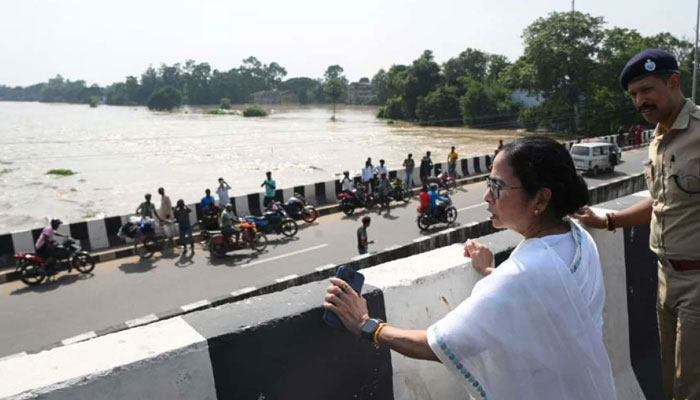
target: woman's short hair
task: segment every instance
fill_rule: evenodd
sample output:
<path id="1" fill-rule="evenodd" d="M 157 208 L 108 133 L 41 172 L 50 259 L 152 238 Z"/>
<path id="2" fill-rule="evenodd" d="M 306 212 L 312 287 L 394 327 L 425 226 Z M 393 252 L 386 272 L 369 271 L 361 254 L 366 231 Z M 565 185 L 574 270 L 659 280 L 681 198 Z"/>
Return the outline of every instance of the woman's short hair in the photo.
<path id="1" fill-rule="evenodd" d="M 552 196 L 549 203 L 549 207 L 556 218 L 560 218 L 573 213 L 586 204 L 589 200 L 587 184 L 577 172 L 570 154 L 564 146 L 550 138 L 539 136 L 532 136 L 515 140 L 505 145 L 498 155 L 505 156 L 515 176 L 519 178 L 524 191 L 528 196 L 534 196 L 540 188 L 547 188 L 551 190 Z"/>

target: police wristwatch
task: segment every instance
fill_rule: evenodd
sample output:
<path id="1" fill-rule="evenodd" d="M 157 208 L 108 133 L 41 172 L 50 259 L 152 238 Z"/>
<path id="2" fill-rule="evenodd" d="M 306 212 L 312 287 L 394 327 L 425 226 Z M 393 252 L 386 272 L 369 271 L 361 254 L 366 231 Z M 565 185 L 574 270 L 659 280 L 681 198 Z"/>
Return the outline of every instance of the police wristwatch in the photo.
<path id="1" fill-rule="evenodd" d="M 361 334 L 362 338 L 366 339 L 371 342 L 376 343 L 375 335 L 380 326 L 381 325 L 386 323 L 382 320 L 377 318 L 369 319 L 363 324 L 361 330 Z"/>

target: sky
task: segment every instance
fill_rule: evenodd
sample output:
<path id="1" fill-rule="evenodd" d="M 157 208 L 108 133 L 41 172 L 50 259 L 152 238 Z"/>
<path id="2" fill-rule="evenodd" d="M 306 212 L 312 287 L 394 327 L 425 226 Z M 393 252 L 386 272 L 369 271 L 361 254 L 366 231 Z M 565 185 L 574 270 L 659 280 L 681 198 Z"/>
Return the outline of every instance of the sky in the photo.
<path id="1" fill-rule="evenodd" d="M 303 76 L 321 77 L 328 65 L 339 64 L 344 68 L 346 77 L 352 81 L 372 76 L 381 68 L 410 63 L 426 49 L 432 50 L 438 62 L 443 62 L 470 47 L 491 53 L 502 54 L 513 61 L 523 53 L 522 32 L 533 21 L 552 12 L 571 10 L 572 0 L 356 0 L 352 1 L 306 0 L 229 1 L 219 0 L 111 0 L 0 0 L 0 85 L 23 86 L 46 81 L 57 74 L 72 80 L 80 79 L 103 86 L 122 80 L 129 75 L 139 76 L 150 65 L 171 64 L 189 59 L 210 64 L 213 69 L 226 70 L 239 66 L 242 59 L 252 55 L 264 63 L 276 62 L 288 70 L 287 78 Z M 575 0 L 575 10 L 604 17 L 608 27 L 615 26 L 636 29 L 645 36 L 665 31 L 694 42 L 697 6 L 696 0 Z"/>

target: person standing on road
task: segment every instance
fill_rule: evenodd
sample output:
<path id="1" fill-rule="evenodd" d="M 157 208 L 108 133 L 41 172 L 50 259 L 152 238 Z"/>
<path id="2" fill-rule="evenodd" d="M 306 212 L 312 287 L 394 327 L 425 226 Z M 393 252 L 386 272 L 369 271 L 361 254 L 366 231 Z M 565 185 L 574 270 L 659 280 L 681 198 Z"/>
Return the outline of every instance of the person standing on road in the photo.
<path id="1" fill-rule="evenodd" d="M 219 208 L 224 209 L 226 205 L 230 203 L 229 190 L 231 188 L 229 184 L 221 177 L 218 179 L 219 185 L 217 191 L 217 195 L 219 198 Z"/>
<path id="2" fill-rule="evenodd" d="M 373 168 L 371 163 L 368 158 L 368 161 L 366 161 L 365 166 L 362 171 L 362 182 L 364 186 L 365 184 L 366 189 L 366 193 L 372 193 Z"/>
<path id="3" fill-rule="evenodd" d="M 386 167 L 384 159 L 380 159 L 380 165 L 375 168 L 374 173 L 375 178 L 377 178 L 381 179 L 381 175 L 384 174 L 388 176 L 389 174 L 388 168 Z"/>
<path id="4" fill-rule="evenodd" d="M 266 209 L 271 207 L 275 199 L 276 189 L 276 182 L 271 176 L 271 171 L 266 171 L 266 178 L 260 186 L 265 188 L 265 192 L 263 204 L 264 208 Z"/>
<path id="5" fill-rule="evenodd" d="M 431 176 L 431 172 L 433 168 L 433 163 L 430 158 L 431 152 L 427 151 L 425 156 L 422 158 L 420 166 L 420 177 L 421 183 L 425 183 L 428 177 Z"/>
<path id="6" fill-rule="evenodd" d="M 576 217 L 588 226 L 608 230 L 650 224 L 650 247 L 658 259 L 657 317 L 659 329 L 662 371 L 665 394 L 668 399 L 700 399 L 700 177 L 700 108 L 682 95 L 680 70 L 676 58 L 665 50 L 647 49 L 632 57 L 625 66 L 620 77 L 622 86 L 631 96 L 633 104 L 647 121 L 656 125 L 653 139 L 649 146 L 649 158 L 644 167 L 650 197 L 622 211 L 599 216 L 586 207 Z"/>
<path id="7" fill-rule="evenodd" d="M 202 210 L 206 210 L 211 204 L 215 205 L 215 198 L 211 195 L 211 191 L 207 188 L 205 191 L 205 195 L 201 200 L 200 205 Z"/>
<path id="8" fill-rule="evenodd" d="M 158 189 L 158 192 L 161 196 L 161 201 L 159 210 L 158 215 L 160 215 L 162 219 L 168 220 L 173 218 L 173 209 L 171 201 L 169 197 L 165 194 L 163 186 Z"/>
<path id="9" fill-rule="evenodd" d="M 415 166 L 415 161 L 412 157 L 412 155 L 410 152 L 405 160 L 404 159 L 403 165 L 405 168 L 405 186 L 407 190 L 411 190 L 413 187 L 413 173 Z"/>
<path id="10" fill-rule="evenodd" d="M 447 157 L 448 167 L 448 173 L 452 178 L 457 179 L 456 169 L 457 165 L 457 161 L 459 157 L 458 153 L 456 153 L 455 149 L 455 145 L 451 147 L 451 152 L 449 153 Z"/>
<path id="11" fill-rule="evenodd" d="M 156 211 L 155 206 L 151 201 L 152 196 L 148 192 L 144 197 L 145 201 L 140 204 L 137 208 L 135 212 L 137 214 L 143 218 L 149 218 L 153 219 L 154 215 L 159 221 L 161 219 Z"/>
<path id="12" fill-rule="evenodd" d="M 178 224 L 180 241 L 183 248 L 183 255 L 186 249 L 188 242 L 191 246 L 191 253 L 194 254 L 194 243 L 192 227 L 190 221 L 189 214 L 191 213 L 191 209 L 186 206 L 183 199 L 179 199 L 177 202 L 177 206 L 174 212 L 174 217 Z"/>
<path id="13" fill-rule="evenodd" d="M 389 181 L 386 173 L 382 173 L 379 181 L 377 185 L 377 192 L 378 200 L 380 207 L 378 213 L 381 214 L 382 210 L 386 209 L 388 214 L 390 211 L 390 202 L 391 182 Z"/>
<path id="14" fill-rule="evenodd" d="M 359 254 L 368 254 L 368 245 L 374 243 L 374 241 L 368 241 L 367 229 L 370 225 L 372 219 L 368 216 L 362 217 L 362 226 L 358 228 L 357 232 L 357 236 L 358 250 Z"/>

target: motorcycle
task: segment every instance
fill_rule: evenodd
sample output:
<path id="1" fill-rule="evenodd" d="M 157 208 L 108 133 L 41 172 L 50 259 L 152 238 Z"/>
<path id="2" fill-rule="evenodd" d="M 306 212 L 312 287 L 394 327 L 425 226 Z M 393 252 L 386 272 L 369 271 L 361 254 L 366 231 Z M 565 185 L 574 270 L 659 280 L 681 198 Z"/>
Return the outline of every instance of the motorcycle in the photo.
<path id="1" fill-rule="evenodd" d="M 288 216 L 285 210 L 280 202 L 274 202 L 271 207 L 270 210 L 266 211 L 262 217 L 252 216 L 248 216 L 244 218 L 247 222 L 254 223 L 260 231 L 266 234 L 281 234 L 288 237 L 292 237 L 295 236 L 298 230 L 298 225 L 293 219 Z"/>
<path id="2" fill-rule="evenodd" d="M 363 185 L 358 184 L 357 187 L 350 192 L 345 191 L 338 193 L 337 198 L 341 211 L 349 216 L 353 214 L 356 208 L 362 207 L 368 210 L 372 209 L 376 204 L 376 198 L 370 193 L 368 193 Z"/>
<path id="3" fill-rule="evenodd" d="M 81 250 L 77 240 L 67 237 L 63 242 L 56 247 L 54 257 L 56 260 L 52 267 L 47 269 L 43 258 L 37 254 L 33 253 L 15 253 L 14 258 L 18 260 L 16 270 L 20 275 L 20 279 L 27 285 L 32 286 L 40 284 L 49 276 L 61 271 L 65 271 L 69 273 L 75 268 L 82 274 L 90 273 L 95 268 L 95 260 L 86 252 Z"/>
<path id="4" fill-rule="evenodd" d="M 437 216 L 433 215 L 432 211 L 429 207 L 425 209 L 419 208 L 418 210 L 419 214 L 417 218 L 417 224 L 421 232 L 429 229 L 431 225 L 442 223 L 449 225 L 453 224 L 455 222 L 458 213 L 456 208 L 452 205 L 452 201 L 448 197 L 448 201 L 444 202 L 438 204 L 438 211 Z"/>
<path id="5" fill-rule="evenodd" d="M 457 188 L 457 183 L 454 177 L 450 176 L 447 172 L 444 171 L 437 176 L 431 179 L 429 183 L 436 183 L 440 189 L 443 189 L 451 193 L 453 191 Z"/>
<path id="6" fill-rule="evenodd" d="M 210 238 L 208 247 L 211 254 L 218 257 L 224 257 L 227 252 L 248 248 L 250 248 L 258 252 L 262 252 L 267 246 L 268 241 L 265 234 L 257 230 L 255 223 L 248 222 L 242 219 L 240 225 L 241 229 L 240 238 L 235 240 L 235 235 L 225 235 L 219 232 L 214 234 Z"/>
<path id="7" fill-rule="evenodd" d="M 304 196 L 298 193 L 295 193 L 283 206 L 288 215 L 295 219 L 301 219 L 308 223 L 314 222 L 318 216 L 318 212 L 313 205 L 308 205 Z"/>
<path id="8" fill-rule="evenodd" d="M 129 221 L 120 228 L 117 236 L 123 239 L 128 238 L 132 239 L 134 244 L 134 253 L 143 259 L 147 259 L 151 257 L 158 251 L 163 251 L 165 244 L 165 239 L 174 237 L 174 227 L 170 224 L 164 224 L 160 228 L 155 220 L 148 218 L 130 217 Z"/>
<path id="9" fill-rule="evenodd" d="M 202 219 L 192 226 L 193 232 L 200 232 L 200 237 L 202 242 L 208 242 L 211 237 L 211 231 L 216 231 L 220 230 L 218 209 L 216 209 L 211 212 L 204 212 Z"/>
<path id="10" fill-rule="evenodd" d="M 403 187 L 402 182 L 399 178 L 395 178 L 391 183 L 392 191 L 392 196 L 395 200 L 399 200 L 403 201 L 407 204 L 411 199 L 412 194 L 410 190 Z"/>

